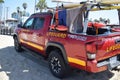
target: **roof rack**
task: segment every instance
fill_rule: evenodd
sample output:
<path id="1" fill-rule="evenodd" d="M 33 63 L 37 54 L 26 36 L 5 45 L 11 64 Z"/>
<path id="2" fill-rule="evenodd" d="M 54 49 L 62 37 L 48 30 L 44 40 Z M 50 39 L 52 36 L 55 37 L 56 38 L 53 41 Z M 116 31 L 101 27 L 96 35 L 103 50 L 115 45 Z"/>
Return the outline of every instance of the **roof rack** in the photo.
<path id="1" fill-rule="evenodd" d="M 120 4 L 120 0 L 96 0 L 96 2 L 99 2 L 105 4 Z"/>
<path id="2" fill-rule="evenodd" d="M 58 2 L 65 3 L 74 3 L 87 2 L 99 3 L 108 4 L 120 4 L 120 0 L 52 0 L 52 2 L 56 2 L 60 3 Z"/>
<path id="3" fill-rule="evenodd" d="M 75 3 L 84 2 L 82 1 L 87 2 L 85 0 L 52 0 L 52 2 L 56 2 L 67 3 Z"/>
<path id="4" fill-rule="evenodd" d="M 100 6 L 104 6 L 100 9 L 103 10 L 107 10 L 116 9 L 120 9 L 120 5 L 117 4 L 120 4 L 120 0 L 85 0 L 87 1 L 83 0 L 51 0 L 54 2 L 62 3 L 62 5 L 60 6 L 57 5 L 57 8 L 61 7 L 60 8 L 62 7 L 66 9 L 78 7 L 82 6 L 84 3 L 89 4 L 100 4 Z M 93 10 L 93 11 L 100 10 L 96 8 L 94 9 Z M 65 4 L 63 4 L 64 2 Z M 66 4 L 66 3 L 67 3 L 68 4 Z"/>

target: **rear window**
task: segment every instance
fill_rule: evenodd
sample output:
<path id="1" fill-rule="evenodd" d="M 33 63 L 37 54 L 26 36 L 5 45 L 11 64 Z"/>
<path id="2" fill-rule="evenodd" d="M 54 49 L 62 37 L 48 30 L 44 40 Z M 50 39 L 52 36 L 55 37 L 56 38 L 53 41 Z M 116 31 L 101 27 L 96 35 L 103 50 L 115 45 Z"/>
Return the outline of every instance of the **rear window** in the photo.
<path id="1" fill-rule="evenodd" d="M 119 32 L 120 31 L 119 18 L 120 11 L 116 10 L 100 10 L 98 11 L 90 11 L 89 16 L 88 20 L 89 19 L 87 31 L 88 36 L 89 35 L 98 35 L 109 34 L 115 32 Z"/>
<path id="2" fill-rule="evenodd" d="M 96 22 L 101 22 L 107 24 L 117 24 L 118 25 L 119 24 L 119 20 L 118 11 L 116 10 L 100 10 L 98 11 L 90 11 L 89 17 L 89 21 Z"/>

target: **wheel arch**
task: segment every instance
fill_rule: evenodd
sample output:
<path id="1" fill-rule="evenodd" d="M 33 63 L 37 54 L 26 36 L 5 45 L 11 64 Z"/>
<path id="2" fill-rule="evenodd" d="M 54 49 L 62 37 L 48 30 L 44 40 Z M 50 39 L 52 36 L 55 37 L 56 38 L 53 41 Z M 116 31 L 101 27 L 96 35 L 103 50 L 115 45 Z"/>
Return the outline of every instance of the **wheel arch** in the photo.
<path id="1" fill-rule="evenodd" d="M 15 39 L 15 36 L 18 40 L 20 44 L 20 40 L 19 37 L 17 33 L 14 33 L 13 35 L 13 39 Z"/>
<path id="2" fill-rule="evenodd" d="M 55 42 L 49 42 L 47 43 L 46 52 L 47 56 L 49 56 L 50 52 L 56 49 L 59 49 L 61 51 L 61 55 L 63 58 L 66 64 L 67 63 L 68 65 L 68 61 L 66 52 L 64 47 L 61 43 Z"/>
<path id="3" fill-rule="evenodd" d="M 15 32 L 13 35 L 13 39 L 18 36 L 17 35 Z"/>

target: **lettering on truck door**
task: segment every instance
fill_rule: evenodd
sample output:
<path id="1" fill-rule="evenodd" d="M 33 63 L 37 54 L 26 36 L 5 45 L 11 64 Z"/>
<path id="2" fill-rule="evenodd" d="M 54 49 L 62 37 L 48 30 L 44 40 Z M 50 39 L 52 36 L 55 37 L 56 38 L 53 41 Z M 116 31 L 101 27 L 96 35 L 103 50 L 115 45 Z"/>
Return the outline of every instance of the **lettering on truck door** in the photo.
<path id="1" fill-rule="evenodd" d="M 43 49 L 43 47 L 45 43 L 44 35 L 44 31 L 43 27 L 44 27 L 45 18 L 43 17 L 36 17 L 35 19 L 33 31 L 33 34 L 31 35 L 32 39 L 31 40 L 33 47 L 37 49 L 42 51 Z"/>

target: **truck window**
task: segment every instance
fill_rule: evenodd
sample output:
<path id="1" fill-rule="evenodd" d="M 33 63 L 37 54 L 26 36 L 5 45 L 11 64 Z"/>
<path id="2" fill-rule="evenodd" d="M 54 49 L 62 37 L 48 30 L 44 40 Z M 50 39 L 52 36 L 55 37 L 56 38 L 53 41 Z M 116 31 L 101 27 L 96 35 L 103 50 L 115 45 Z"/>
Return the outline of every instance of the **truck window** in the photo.
<path id="1" fill-rule="evenodd" d="M 34 29 L 41 29 L 44 25 L 44 23 L 45 19 L 43 18 L 35 18 Z"/>
<path id="2" fill-rule="evenodd" d="M 23 28 L 30 29 L 32 29 L 33 25 L 32 27 L 34 19 L 35 18 L 31 18 L 27 20 L 24 25 Z"/>
<path id="3" fill-rule="evenodd" d="M 77 16 L 76 17 L 73 23 L 71 32 L 74 33 L 82 33 L 83 31 L 83 20 L 84 18 L 82 14 L 80 14 Z"/>

